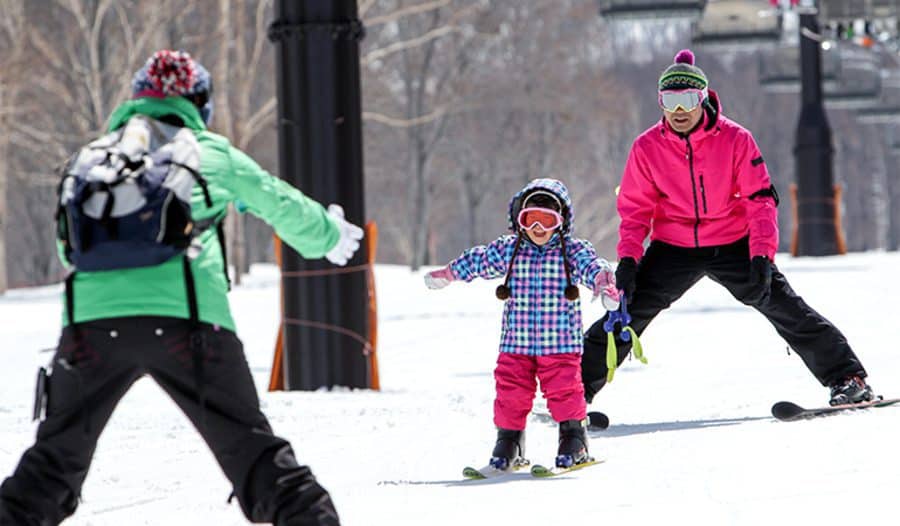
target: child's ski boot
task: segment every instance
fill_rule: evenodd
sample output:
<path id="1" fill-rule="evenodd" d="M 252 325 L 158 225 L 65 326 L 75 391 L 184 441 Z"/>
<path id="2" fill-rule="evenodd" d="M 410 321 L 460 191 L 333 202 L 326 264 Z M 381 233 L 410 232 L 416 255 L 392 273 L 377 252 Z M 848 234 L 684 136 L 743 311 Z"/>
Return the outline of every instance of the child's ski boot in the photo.
<path id="1" fill-rule="evenodd" d="M 583 421 L 577 420 L 568 420 L 559 423 L 559 438 L 558 453 L 555 463 L 557 467 L 566 468 L 589 461 L 586 432 Z"/>
<path id="2" fill-rule="evenodd" d="M 523 430 L 510 430 L 498 428 L 497 440 L 489 463 L 492 468 L 503 471 L 513 467 L 525 465 L 529 462 L 524 457 L 524 452 L 525 438 Z"/>

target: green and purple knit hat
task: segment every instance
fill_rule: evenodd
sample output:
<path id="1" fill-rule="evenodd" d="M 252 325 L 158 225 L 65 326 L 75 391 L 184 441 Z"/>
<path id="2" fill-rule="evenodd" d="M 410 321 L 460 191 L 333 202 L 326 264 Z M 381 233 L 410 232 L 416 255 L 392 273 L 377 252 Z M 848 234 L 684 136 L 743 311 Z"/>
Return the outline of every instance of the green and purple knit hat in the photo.
<path id="1" fill-rule="evenodd" d="M 704 72 L 698 67 L 694 65 L 695 61 L 695 56 L 690 50 L 685 49 L 678 52 L 674 58 L 674 63 L 666 68 L 663 72 L 658 81 L 658 90 L 662 91 L 692 89 L 697 89 L 706 91 L 708 88 L 708 80 Z"/>

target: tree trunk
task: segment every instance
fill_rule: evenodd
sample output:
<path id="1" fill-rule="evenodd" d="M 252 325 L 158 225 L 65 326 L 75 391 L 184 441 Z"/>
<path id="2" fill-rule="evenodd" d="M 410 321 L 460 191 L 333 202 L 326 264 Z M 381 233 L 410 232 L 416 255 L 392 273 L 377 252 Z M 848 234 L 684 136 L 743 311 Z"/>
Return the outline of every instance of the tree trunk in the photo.
<path id="1" fill-rule="evenodd" d="M 218 100 L 216 107 L 216 128 L 231 140 L 235 140 L 235 129 L 234 114 L 231 108 L 232 61 L 231 48 L 234 28 L 232 24 L 232 0 L 218 0 L 219 18 L 218 37 L 219 47 L 216 68 L 216 96 Z M 227 255 L 230 266 L 234 267 L 233 285 L 240 285 L 245 264 L 245 246 L 243 220 L 242 215 L 232 208 L 229 212 L 225 222 Z"/>
<path id="2" fill-rule="evenodd" d="M 888 223 L 888 227 L 886 249 L 892 251 L 900 250 L 900 178 L 898 178 L 895 171 L 889 170 L 887 173 Z M 895 166 L 898 158 L 895 154 L 889 153 L 886 159 L 886 164 L 889 166 Z M 886 147 L 890 152 L 892 145 L 888 144 Z"/>
<path id="3" fill-rule="evenodd" d="M 248 268 L 246 254 L 246 239 L 245 216 L 233 208 L 230 217 L 233 223 L 232 228 L 233 236 L 229 255 L 231 264 L 235 270 L 235 284 L 240 284 L 240 275 L 247 272 Z"/>
<path id="4" fill-rule="evenodd" d="M 215 87 L 215 96 L 217 100 L 215 121 L 217 129 L 229 139 L 233 139 L 234 129 L 230 100 L 231 72 L 230 40 L 232 36 L 231 13 L 231 0 L 219 0 L 219 14 L 218 41 L 219 45 L 215 76 L 216 80 Z"/>
<path id="5" fill-rule="evenodd" d="M 9 149 L 9 133 L 0 133 L 0 294 L 4 293 L 8 288 L 7 273 L 6 250 L 6 233 L 9 214 L 6 197 L 8 167 L 10 162 Z M 9 130 L 7 123 L 6 113 L 2 111 L 6 104 L 6 88 L 2 81 L 0 81 L 0 130 Z"/>
<path id="6" fill-rule="evenodd" d="M 891 189 L 889 193 L 889 220 L 886 244 L 886 250 L 891 251 L 896 251 L 900 246 L 900 198 L 897 191 Z"/>
<path id="7" fill-rule="evenodd" d="M 462 175 L 462 186 L 461 188 L 464 201 L 463 206 L 463 210 L 467 211 L 469 216 L 467 242 L 467 246 L 474 246 L 477 242 L 477 216 L 479 201 L 479 193 L 476 187 L 476 176 L 471 168 L 467 168 Z"/>
<path id="8" fill-rule="evenodd" d="M 412 245 L 412 258 L 410 264 L 411 270 L 416 271 L 427 262 L 428 218 L 429 213 L 427 196 L 428 192 L 427 183 L 427 154 L 424 150 L 423 140 L 417 131 L 412 131 L 410 138 L 410 150 L 413 166 L 414 183 L 412 187 L 412 223 L 411 227 Z"/>

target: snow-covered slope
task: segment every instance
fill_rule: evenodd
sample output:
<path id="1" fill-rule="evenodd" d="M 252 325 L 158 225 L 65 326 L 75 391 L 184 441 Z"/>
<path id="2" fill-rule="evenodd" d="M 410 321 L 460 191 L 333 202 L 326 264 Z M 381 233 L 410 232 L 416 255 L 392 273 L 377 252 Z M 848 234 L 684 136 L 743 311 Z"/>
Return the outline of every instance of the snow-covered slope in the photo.
<path id="1" fill-rule="evenodd" d="M 381 392 L 266 393 L 278 314 L 277 268 L 260 265 L 230 297 L 264 407 L 277 433 L 291 439 L 300 460 L 309 464 L 334 497 L 345 526 L 461 525 L 643 524 L 746 525 L 771 524 L 898 524 L 895 496 L 900 495 L 900 408 L 794 423 L 779 423 L 768 417 L 771 404 L 783 398 L 809 405 L 826 403 L 827 394 L 761 316 L 733 300 L 723 288 L 705 280 L 655 321 L 642 339 L 650 365 L 627 362 L 593 405 L 613 419 L 607 432 L 591 432 L 591 452 L 607 462 L 569 476 L 539 481 L 523 473 L 500 481 L 461 482 L 461 467 L 486 462 L 494 441 L 491 411 L 501 303 L 492 296 L 496 283 L 453 284 L 443 291 L 426 291 L 420 275 L 401 267 L 379 266 L 377 271 L 380 317 Z M 230 488 L 194 429 L 152 381 L 144 379 L 125 397 L 102 437 L 83 494 L 83 505 L 67 525 L 246 525 L 237 505 L 226 503 Z M 812 305 L 842 329 L 870 372 L 870 383 L 883 395 L 900 396 L 900 277 L 900 255 L 894 253 L 797 260 L 780 254 L 778 262 L 796 290 Z M 9 474 L 35 434 L 30 415 L 35 369 L 51 355 L 37 351 L 53 347 L 59 331 L 59 287 L 8 292 L 0 301 L 0 477 Z M 534 461 L 550 462 L 555 453 L 556 427 L 533 418 L 528 429 L 528 453 Z M 597 305 L 585 305 L 586 320 L 595 320 L 601 314 Z"/>

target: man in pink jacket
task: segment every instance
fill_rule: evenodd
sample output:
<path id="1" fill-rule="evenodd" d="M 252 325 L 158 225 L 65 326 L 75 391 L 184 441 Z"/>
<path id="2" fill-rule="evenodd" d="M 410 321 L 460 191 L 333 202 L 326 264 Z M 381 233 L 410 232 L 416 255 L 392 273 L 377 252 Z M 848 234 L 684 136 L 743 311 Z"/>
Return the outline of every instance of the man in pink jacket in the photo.
<path id="1" fill-rule="evenodd" d="M 872 389 L 865 383 L 866 372 L 840 331 L 798 297 L 773 262 L 778 243 L 777 213 L 778 197 L 761 154 L 750 132 L 722 115 L 719 101 L 690 51 L 684 49 L 661 75 L 658 85 L 663 118 L 634 141 L 623 175 L 617 202 L 621 222 L 616 277 L 617 286 L 624 291 L 635 332 L 640 335 L 655 316 L 667 308 L 705 275 L 726 288 L 735 298 L 763 314 L 823 385 L 831 389 L 831 404 L 853 403 L 874 399 Z M 607 338 L 603 328 L 604 318 L 594 324 L 585 334 L 582 374 L 588 402 L 606 384 L 606 355 Z M 619 364 L 627 357 L 632 343 L 616 338 Z M 645 252 L 643 243 L 649 234 L 650 242 Z"/>

